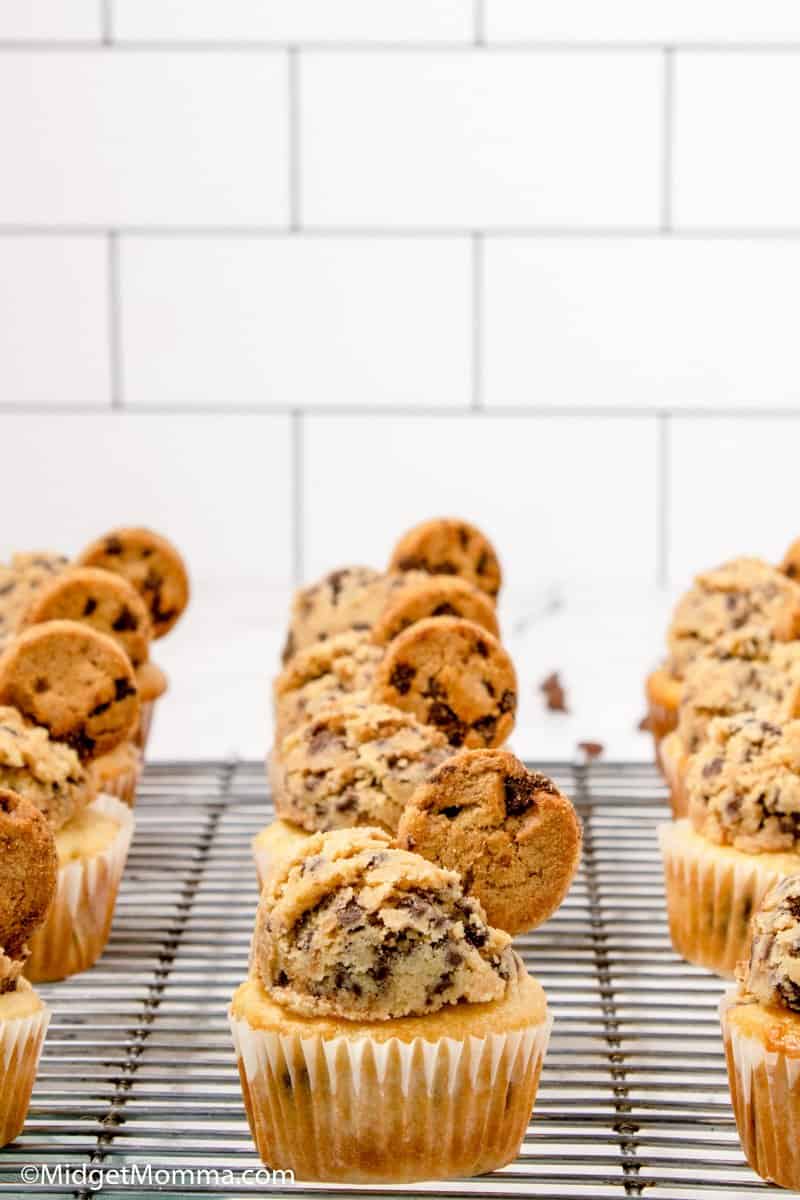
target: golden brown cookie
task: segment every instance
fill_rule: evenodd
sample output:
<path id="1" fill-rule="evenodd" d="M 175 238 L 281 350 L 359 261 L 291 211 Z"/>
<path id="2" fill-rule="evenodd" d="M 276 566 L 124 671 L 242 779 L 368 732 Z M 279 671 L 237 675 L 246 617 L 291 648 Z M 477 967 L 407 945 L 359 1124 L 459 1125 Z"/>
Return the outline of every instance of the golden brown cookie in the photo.
<path id="1" fill-rule="evenodd" d="M 474 525 L 456 518 L 438 518 L 423 522 L 406 532 L 394 547 L 390 562 L 390 570 L 405 571 L 412 570 L 423 571 L 433 574 L 455 575 L 467 580 L 495 599 L 500 589 L 503 576 L 496 552 L 487 537 Z"/>
<path id="2" fill-rule="evenodd" d="M 188 604 L 190 587 L 187 569 L 179 552 L 166 538 L 146 528 L 128 527 L 114 530 L 89 545 L 78 557 L 78 564 L 96 567 L 124 576 L 139 592 L 147 606 L 151 619 L 154 639 L 163 637 L 176 623 Z"/>
<path id="3" fill-rule="evenodd" d="M 781 570 L 790 578 L 800 583 L 800 537 L 791 544 L 786 553 L 781 564 Z"/>
<path id="4" fill-rule="evenodd" d="M 473 622 L 453 617 L 438 617 L 419 621 L 393 640 L 377 668 L 371 690 L 372 699 L 411 712 L 422 722 L 439 728 L 451 746 L 486 747 L 501 745 L 513 730 L 517 700 L 517 680 L 510 657 L 497 639 Z"/>
<path id="5" fill-rule="evenodd" d="M 8 958 L 17 959 L 23 955 L 30 936 L 43 921 L 55 893 L 58 865 L 54 835 L 46 820 L 33 804 L 10 789 L 0 787 L 0 949 Z"/>
<path id="6" fill-rule="evenodd" d="M 487 594 L 466 580 L 456 576 L 434 575 L 419 577 L 399 591 L 378 619 L 372 629 L 371 640 L 377 645 L 385 645 L 411 625 L 425 618 L 447 616 L 461 617 L 472 621 L 499 638 L 499 627 L 494 604 Z"/>
<path id="7" fill-rule="evenodd" d="M 546 776 L 530 771 L 511 753 L 501 750 L 465 750 L 447 760 L 413 796 L 400 821 L 397 844 L 463 876 L 466 891 L 480 901 L 486 912 L 489 924 L 515 934 L 537 927 L 558 908 L 568 891 L 580 861 L 581 826 L 573 805 Z"/>
<path id="8" fill-rule="evenodd" d="M 48 621 L 64 619 L 85 623 L 110 636 L 122 646 L 134 667 L 138 668 L 147 661 L 152 631 L 149 614 L 141 595 L 126 578 L 99 568 L 76 567 L 62 573 L 36 593 L 23 618 L 24 627 Z"/>
<path id="9" fill-rule="evenodd" d="M 0 657 L 0 703 L 15 707 L 28 719 L 48 729 L 53 737 L 73 747 L 82 759 L 101 756 L 132 735 L 139 717 L 139 701 L 134 672 L 127 655 L 115 641 L 88 626 L 69 621 L 53 621 L 29 628 L 11 642 Z"/>

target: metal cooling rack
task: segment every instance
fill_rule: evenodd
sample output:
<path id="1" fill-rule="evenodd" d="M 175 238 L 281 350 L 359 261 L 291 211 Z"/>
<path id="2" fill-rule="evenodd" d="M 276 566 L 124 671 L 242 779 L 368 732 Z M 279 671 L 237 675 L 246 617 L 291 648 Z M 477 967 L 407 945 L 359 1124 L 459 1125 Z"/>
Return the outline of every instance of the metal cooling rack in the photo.
<path id="1" fill-rule="evenodd" d="M 563 908 L 543 929 L 519 940 L 519 949 L 546 989 L 556 1021 L 536 1107 L 519 1159 L 501 1172 L 472 1181 L 358 1189 L 304 1184 L 271 1189 L 297 1198 L 331 1191 L 382 1196 L 404 1189 L 416 1195 L 578 1197 L 649 1195 L 670 1200 L 782 1193 L 761 1183 L 743 1161 L 731 1110 L 716 1011 L 723 985 L 714 977 L 675 958 L 668 940 L 655 827 L 667 814 L 664 789 L 654 770 L 645 766 L 539 764 L 573 797 L 585 822 L 585 856 L 580 874 Z M 18 1175 L 22 1164 L 90 1163 L 102 1168 L 152 1164 L 153 1168 L 208 1167 L 239 1172 L 259 1165 L 249 1136 L 226 1018 L 227 999 L 244 976 L 258 890 L 250 854 L 250 839 L 270 817 L 263 768 L 256 764 L 151 765 L 144 776 L 136 812 L 137 829 L 106 954 L 94 970 L 67 983 L 40 987 L 54 1013 L 26 1127 L 20 1141 L 0 1152 L 0 1192 L 89 1198 L 90 1192 L 59 1184 L 24 1186 Z M 216 1194 L 237 1200 L 256 1195 L 253 1187 L 228 1186 L 221 1175 L 219 1185 L 103 1187 L 103 1198 Z"/>

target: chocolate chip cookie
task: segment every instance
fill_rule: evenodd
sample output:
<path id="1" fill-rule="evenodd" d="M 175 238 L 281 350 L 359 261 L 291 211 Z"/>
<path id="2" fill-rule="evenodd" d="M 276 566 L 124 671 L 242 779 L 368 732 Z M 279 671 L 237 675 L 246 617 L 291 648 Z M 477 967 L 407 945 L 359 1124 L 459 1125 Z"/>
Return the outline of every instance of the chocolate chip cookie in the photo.
<path id="1" fill-rule="evenodd" d="M 32 934 L 42 922 L 55 894 L 58 864 L 54 836 L 46 820 L 33 804 L 8 788 L 2 787 L 0 791 L 0 951 L 10 959 L 20 959 L 26 955 L 26 945 Z"/>
<path id="2" fill-rule="evenodd" d="M 354 1020 L 380 1020 L 431 1013 L 459 1001 L 486 1002 L 501 998 L 516 967 L 508 935 L 487 925 L 479 903 L 463 894 L 459 876 L 391 845 L 390 837 L 377 829 L 364 828 L 312 835 L 295 853 L 279 861 L 267 879 L 259 906 L 253 945 L 253 965 L 272 998 L 286 1008 L 308 1017 L 331 1016 Z"/>
<path id="3" fill-rule="evenodd" d="M 272 757 L 272 789 L 276 815 L 311 832 L 362 825 L 374 825 L 394 833 L 405 805 L 418 787 L 452 753 L 442 733 L 417 721 L 413 715 L 384 705 L 343 700 L 324 709 L 320 714 L 289 734 L 281 744 L 279 754 Z"/>
<path id="4" fill-rule="evenodd" d="M 125 577 L 139 592 L 149 611 L 154 638 L 160 638 L 170 631 L 184 611 L 188 603 L 190 587 L 187 569 L 179 552 L 166 538 L 146 528 L 128 527 L 114 530 L 93 542 L 78 557 L 79 564 L 103 569 Z"/>
<path id="5" fill-rule="evenodd" d="M 372 640 L 379 645 L 386 645 L 395 637 L 417 621 L 430 617 L 451 616 L 461 617 L 472 621 L 498 638 L 499 629 L 495 605 L 486 593 L 467 581 L 456 576 L 437 575 L 421 575 L 400 589 L 377 620 L 372 630 Z"/>
<path id="6" fill-rule="evenodd" d="M 52 620 L 64 619 L 85 623 L 110 636 L 122 646 L 135 669 L 147 661 L 152 630 L 148 611 L 139 593 L 125 577 L 99 568 L 76 567 L 62 573 L 38 590 L 25 613 L 23 624 L 29 626 Z"/>
<path id="7" fill-rule="evenodd" d="M 31 627 L 10 642 L 0 658 L 0 703 L 14 707 L 27 719 L 48 729 L 53 738 L 68 744 L 85 760 L 106 753 L 131 736 L 139 718 L 139 702 L 133 669 L 127 656 L 116 642 L 88 626 L 68 621 L 53 621 Z"/>
<path id="8" fill-rule="evenodd" d="M 473 622 L 453 617 L 437 617 L 417 622 L 391 642 L 377 668 L 371 690 L 373 700 L 411 712 L 422 722 L 439 728 L 452 747 L 490 747 L 503 744 L 513 728 L 517 703 L 517 682 L 512 660 L 497 639 Z"/>
<path id="9" fill-rule="evenodd" d="M 491 924 L 515 934 L 537 927 L 558 908 L 567 893 L 580 862 L 581 826 L 572 804 L 546 776 L 529 770 L 511 753 L 501 750 L 465 750 L 445 762 L 415 794 L 401 817 L 396 843 L 462 875 L 466 891 L 480 901 Z"/>
<path id="10" fill-rule="evenodd" d="M 289 731 L 313 716 L 332 701 L 366 691 L 372 682 L 377 664 L 383 656 L 383 649 L 369 642 L 367 634 L 350 632 L 337 635 L 306 647 L 294 655 L 275 681 L 273 687 L 276 731 L 275 740 L 278 746 Z"/>
<path id="11" fill-rule="evenodd" d="M 487 537 L 473 525 L 457 518 L 439 518 L 426 521 L 414 527 L 402 536 L 394 548 L 390 562 L 390 570 L 404 571 L 415 570 L 437 575 L 454 575 L 466 579 L 493 598 L 497 597 L 502 581 L 502 572 L 496 552 Z"/>

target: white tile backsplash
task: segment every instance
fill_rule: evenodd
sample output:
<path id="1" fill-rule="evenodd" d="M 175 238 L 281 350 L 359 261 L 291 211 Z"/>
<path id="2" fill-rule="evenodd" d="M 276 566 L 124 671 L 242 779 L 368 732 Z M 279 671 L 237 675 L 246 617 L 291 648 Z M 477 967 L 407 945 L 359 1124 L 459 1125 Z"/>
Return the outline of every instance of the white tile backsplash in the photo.
<path id="1" fill-rule="evenodd" d="M 111 402 L 108 322 L 109 318 L 108 243 L 102 235 L 67 238 L 40 236 L 0 237 L 0 406 L 107 407 Z"/>
<path id="2" fill-rule="evenodd" d="M 677 227 L 762 228 L 789 227 L 800 230 L 800 159 L 795 151 L 800 103 L 800 50 L 775 54 L 734 52 L 723 55 L 704 53 L 678 54 L 675 67 L 674 217 Z"/>
<path id="3" fill-rule="evenodd" d="M 282 53 L 254 57 L 230 53 L 62 52 L 7 52 L 0 68 L 0 153 L 4 178 L 0 191 L 0 224 L 53 225 L 205 225 L 280 224 L 286 220 L 288 199 L 286 163 L 288 137 L 286 63 Z"/>
<path id="4" fill-rule="evenodd" d="M 748 41 L 768 41 L 784 39 L 800 39 L 800 7 L 792 0 L 690 0 L 602 0 L 535 0 L 485 0 L 487 34 L 490 40 L 523 40 L 639 42 L 716 42 L 724 44 Z"/>
<path id="5" fill-rule="evenodd" d="M 395 405 L 468 406 L 471 397 L 470 356 L 471 324 L 470 247 L 464 240 L 338 239 L 298 238 L 174 239 L 135 237 L 121 239 L 123 361 L 125 365 L 125 402 L 131 406 L 186 405 L 243 406 Z"/>
<path id="6" fill-rule="evenodd" d="M 99 40 L 101 33 L 101 4 L 95 0 L 3 0 L 0 6 L 0 41 L 22 42 L 29 41 L 88 41 Z"/>
<path id="7" fill-rule="evenodd" d="M 427 42 L 464 41 L 472 38 L 474 0 L 339 0 L 334 4 L 327 0 L 227 0 L 193 0 L 188 4 L 180 0 L 112 0 L 114 36 L 121 39 L 226 41 L 231 40 L 325 41 L 338 42 L 422 41 Z"/>
<path id="8" fill-rule="evenodd" d="M 486 405 L 700 408 L 798 407 L 800 400 L 800 358 L 797 353 L 796 280 L 800 271 L 800 241 L 628 239 L 594 240 L 495 240 L 486 247 L 484 368 Z"/>
<path id="9" fill-rule="evenodd" d="M 383 564 L 395 539 L 409 526 L 430 515 L 461 514 L 478 522 L 502 550 L 511 591 L 530 590 L 543 602 L 551 590 L 581 579 L 620 577 L 655 583 L 657 568 L 657 431 L 655 418 L 591 419 L 481 416 L 348 418 L 319 416 L 305 421 L 305 576 L 310 580 L 342 561 Z"/>
<path id="10" fill-rule="evenodd" d="M 302 135 L 302 217 L 311 226 L 505 227 L 509 226 L 657 226 L 660 194 L 662 76 L 659 54 L 495 54 L 477 50 L 451 53 L 307 53 L 301 64 L 300 108 Z"/>
<path id="11" fill-rule="evenodd" d="M 790 543 L 800 535 L 800 507 L 797 500 L 797 465 L 800 442 L 800 411 L 794 418 L 744 419 L 672 419 L 670 470 L 671 515 L 670 520 L 670 561 L 672 578 L 678 583 L 687 582 L 693 573 L 705 567 L 740 554 L 753 554 L 777 563 Z"/>

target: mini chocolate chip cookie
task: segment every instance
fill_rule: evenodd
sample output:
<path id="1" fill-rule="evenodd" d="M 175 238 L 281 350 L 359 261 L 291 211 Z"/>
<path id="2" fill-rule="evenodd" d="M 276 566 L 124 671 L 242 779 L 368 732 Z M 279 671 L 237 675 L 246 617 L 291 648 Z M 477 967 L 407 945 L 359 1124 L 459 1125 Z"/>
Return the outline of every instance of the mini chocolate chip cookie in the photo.
<path id="1" fill-rule="evenodd" d="M 0 658 L 0 703 L 14 707 L 26 718 L 48 729 L 54 738 L 69 745 L 85 760 L 105 754 L 132 735 L 139 717 L 139 701 L 134 672 L 127 655 L 115 641 L 88 626 L 70 621 L 52 621 L 29 628 L 10 642 Z"/>
<path id="2" fill-rule="evenodd" d="M 152 624 L 152 636 L 157 639 L 169 632 L 183 613 L 188 603 L 190 587 L 186 566 L 176 548 L 164 537 L 146 528 L 131 527 L 117 529 L 96 540 L 78 556 L 78 563 L 87 566 L 98 567 L 124 577 L 137 589 L 148 608 Z"/>
<path id="3" fill-rule="evenodd" d="M 401 818 L 396 843 L 441 866 L 461 872 L 466 891 L 482 903 L 489 923 L 513 935 L 537 927 L 558 908 L 567 893 L 580 862 L 581 826 L 573 805 L 545 775 L 530 771 L 513 755 L 505 750 L 465 750 L 449 759 L 418 789 Z"/>
<path id="4" fill-rule="evenodd" d="M 435 574 L 456 575 L 472 583 L 493 598 L 497 597 L 502 581 L 501 567 L 495 550 L 486 536 L 472 524 L 455 518 L 439 518 L 423 522 L 406 532 L 396 544 L 390 560 L 390 570 L 404 571 L 415 570 Z"/>
<path id="5" fill-rule="evenodd" d="M 36 593 L 23 618 L 23 626 L 29 626 L 52 620 L 66 619 L 87 624 L 110 636 L 122 646 L 134 667 L 139 668 L 148 659 L 150 638 L 152 632 L 149 614 L 141 595 L 125 577 L 99 568 L 77 567 L 60 574 Z"/>
<path id="6" fill-rule="evenodd" d="M 466 580 L 455 576 L 437 575 L 422 575 L 397 592 L 395 599 L 390 602 L 373 627 L 371 638 L 375 644 L 385 645 L 411 625 L 425 618 L 447 616 L 461 617 L 472 621 L 498 637 L 499 629 L 495 606 L 487 594 Z"/>
<path id="7" fill-rule="evenodd" d="M 11 959 L 21 959 L 26 953 L 26 945 L 32 934 L 43 921 L 56 890 L 58 864 L 54 835 L 46 819 L 31 802 L 7 788 L 0 788 L 0 951 Z"/>
<path id="8" fill-rule="evenodd" d="M 514 724 L 517 701 L 517 680 L 510 657 L 496 638 L 471 621 L 452 617 L 436 617 L 417 622 L 391 642 L 377 668 L 371 691 L 373 700 L 412 712 L 420 721 L 440 729 L 451 746 L 483 748 L 501 745 L 510 734 Z"/>

